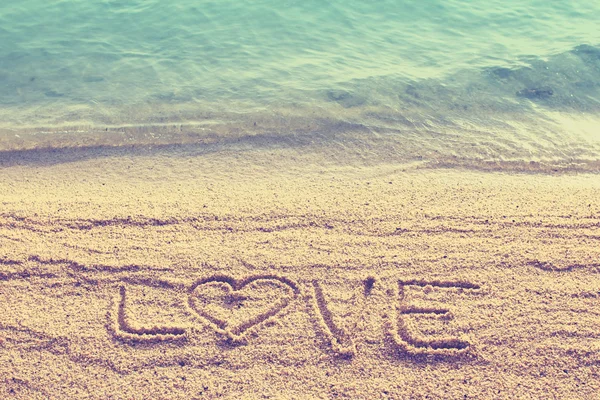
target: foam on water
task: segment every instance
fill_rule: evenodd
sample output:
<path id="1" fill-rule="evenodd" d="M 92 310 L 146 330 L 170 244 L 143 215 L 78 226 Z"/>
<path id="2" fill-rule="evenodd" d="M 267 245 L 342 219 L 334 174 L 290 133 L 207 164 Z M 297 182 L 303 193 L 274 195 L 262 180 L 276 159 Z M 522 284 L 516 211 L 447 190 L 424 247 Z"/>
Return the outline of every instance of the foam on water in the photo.
<path id="1" fill-rule="evenodd" d="M 333 140 L 342 146 L 368 146 L 384 159 L 387 153 L 394 162 L 420 157 L 438 166 L 511 163 L 579 166 L 594 170 L 600 157 L 600 141 L 595 129 L 600 103 L 600 32 L 595 25 L 600 16 L 600 2 L 491 1 L 373 2 L 349 1 L 206 1 L 176 0 L 168 3 L 155 0 L 97 1 L 75 0 L 53 2 L 30 0 L 0 4 L 0 149 L 5 151 L 50 147 L 160 143 L 226 143 L 234 139 L 255 141 L 258 136 L 283 145 L 293 140 L 315 144 Z"/>

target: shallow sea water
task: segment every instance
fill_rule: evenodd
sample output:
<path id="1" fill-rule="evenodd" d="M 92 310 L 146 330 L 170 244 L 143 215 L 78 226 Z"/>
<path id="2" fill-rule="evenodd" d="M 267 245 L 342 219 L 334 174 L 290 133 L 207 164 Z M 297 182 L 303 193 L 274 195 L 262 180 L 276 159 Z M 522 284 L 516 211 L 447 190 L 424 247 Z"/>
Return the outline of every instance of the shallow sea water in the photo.
<path id="1" fill-rule="evenodd" d="M 369 2 L 354 0 L 304 1 L 89 0 L 0 2 L 0 149 L 7 150 L 99 144 L 144 143 L 180 143 L 266 137 L 272 142 L 293 139 L 313 143 L 335 139 L 343 144 L 389 149 L 401 162 L 412 158 L 433 160 L 444 165 L 494 164 L 538 162 L 595 171 L 600 163 L 600 37 L 600 3 L 595 1 L 557 2 L 534 0 L 375 1 Z"/>

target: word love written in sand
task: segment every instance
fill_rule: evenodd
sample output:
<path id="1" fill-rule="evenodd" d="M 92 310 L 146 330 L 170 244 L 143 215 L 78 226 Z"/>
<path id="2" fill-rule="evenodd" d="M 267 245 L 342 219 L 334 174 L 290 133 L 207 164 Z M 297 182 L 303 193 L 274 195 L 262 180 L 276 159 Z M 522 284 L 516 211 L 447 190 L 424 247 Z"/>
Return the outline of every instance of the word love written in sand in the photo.
<path id="1" fill-rule="evenodd" d="M 286 311 L 294 302 L 313 317 L 318 333 L 326 337 L 333 351 L 345 356 L 353 356 L 356 351 L 354 335 L 336 321 L 336 311 L 324 290 L 322 282 L 313 279 L 307 286 L 305 296 L 301 296 L 300 286 L 292 280 L 282 276 L 270 275 L 257 275 L 239 279 L 223 275 L 201 279 L 184 288 L 172 286 L 166 283 L 146 282 L 146 285 L 156 286 L 179 293 L 183 292 L 187 297 L 180 302 L 195 323 L 206 323 L 232 344 L 245 344 L 249 342 L 248 332 L 258 333 L 265 325 L 277 323 L 277 319 L 286 318 Z M 428 307 L 421 304 L 411 304 L 406 297 L 408 291 L 417 289 L 424 296 L 431 292 L 452 291 L 459 294 L 479 292 L 480 286 L 471 282 L 457 281 L 397 280 L 397 288 L 384 290 L 376 277 L 369 277 L 361 282 L 361 292 L 353 295 L 350 303 L 362 311 L 369 309 L 369 302 L 373 301 L 388 305 L 375 320 L 379 320 L 380 326 L 401 354 L 421 354 L 460 355 L 469 352 L 470 342 L 464 338 L 437 335 L 433 337 L 424 336 L 414 322 L 425 317 L 446 323 L 453 319 L 453 313 L 446 307 Z M 139 324 L 133 320 L 133 313 L 145 313 L 129 297 L 128 286 L 122 285 L 119 289 L 119 296 L 116 302 L 112 329 L 115 336 L 125 341 L 147 341 L 154 342 L 187 340 L 194 327 L 193 323 L 176 325 L 162 322 L 162 325 Z M 299 301 L 303 297 L 305 304 Z"/>

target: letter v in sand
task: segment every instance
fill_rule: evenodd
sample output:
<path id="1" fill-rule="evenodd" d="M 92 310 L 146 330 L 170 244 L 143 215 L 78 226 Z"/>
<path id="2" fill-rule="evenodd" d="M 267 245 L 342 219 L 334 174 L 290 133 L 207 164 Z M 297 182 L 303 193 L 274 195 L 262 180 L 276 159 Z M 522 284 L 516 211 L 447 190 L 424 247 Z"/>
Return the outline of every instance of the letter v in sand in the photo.
<path id="1" fill-rule="evenodd" d="M 335 294 L 331 290 L 329 296 L 324 293 L 323 287 L 323 283 L 313 279 L 312 284 L 314 292 L 313 302 L 313 307 L 316 313 L 317 322 L 323 333 L 328 339 L 333 350 L 337 353 L 345 357 L 351 357 L 355 355 L 356 351 L 356 347 L 353 339 L 349 331 L 354 331 L 356 327 L 355 315 L 353 315 L 358 302 L 360 301 L 357 291 L 353 291 L 350 297 L 339 294 L 339 285 L 334 286 L 338 289 Z"/>

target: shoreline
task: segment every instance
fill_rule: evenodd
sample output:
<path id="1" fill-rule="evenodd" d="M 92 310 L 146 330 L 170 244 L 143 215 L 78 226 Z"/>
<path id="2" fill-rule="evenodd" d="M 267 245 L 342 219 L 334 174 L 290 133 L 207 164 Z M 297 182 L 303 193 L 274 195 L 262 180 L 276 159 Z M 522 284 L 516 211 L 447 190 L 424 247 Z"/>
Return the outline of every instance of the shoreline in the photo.
<path id="1" fill-rule="evenodd" d="M 441 151 L 443 146 L 430 143 L 443 143 L 437 134 L 422 132 L 383 134 L 368 133 L 363 126 L 342 125 L 328 131 L 316 131 L 295 132 L 287 136 L 281 136 L 275 131 L 253 132 L 240 136 L 232 136 L 196 131 L 188 127 L 186 133 L 182 134 L 183 125 L 163 125 L 164 132 L 156 131 L 157 127 L 116 128 L 110 131 L 84 131 L 54 132 L 47 138 L 41 133 L 30 133 L 35 143 L 24 138 L 22 144 L 14 148 L 3 148 L 0 142 L 0 169 L 24 166 L 40 167 L 93 159 L 138 158 L 142 160 L 149 157 L 164 159 L 180 157 L 214 157 L 219 154 L 229 158 L 234 153 L 240 153 L 235 159 L 246 159 L 249 165 L 264 165 L 264 154 L 274 156 L 273 161 L 287 167 L 295 168 L 305 163 L 340 168 L 356 168 L 395 165 L 405 171 L 413 170 L 468 171 L 476 172 L 545 175 L 551 176 L 600 173 L 600 160 L 596 157 L 594 148 L 585 151 L 573 146 L 571 157 L 566 153 L 559 157 L 547 150 L 545 155 L 527 155 L 527 146 L 512 154 L 502 154 L 502 148 L 497 148 L 498 154 L 491 152 L 490 147 L 481 145 L 478 151 L 471 150 L 477 145 L 468 138 L 462 143 L 454 142 L 451 147 Z M 423 135 L 418 141 L 414 136 Z"/>

